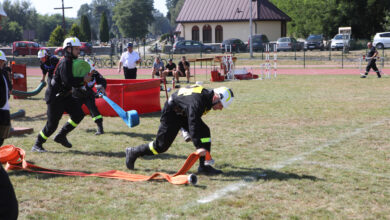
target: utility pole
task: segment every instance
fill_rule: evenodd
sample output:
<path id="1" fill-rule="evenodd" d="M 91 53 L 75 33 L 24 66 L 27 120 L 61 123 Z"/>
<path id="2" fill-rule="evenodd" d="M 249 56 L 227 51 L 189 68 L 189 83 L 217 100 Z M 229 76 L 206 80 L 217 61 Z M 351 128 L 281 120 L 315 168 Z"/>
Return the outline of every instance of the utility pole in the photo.
<path id="1" fill-rule="evenodd" d="M 63 19 L 62 27 L 64 32 L 64 35 L 66 35 L 66 31 L 65 26 L 66 28 L 65 23 L 65 9 L 70 9 L 74 7 L 64 7 L 64 0 L 62 0 L 62 7 L 60 8 L 54 8 L 55 10 L 62 9 L 62 13 Z"/>

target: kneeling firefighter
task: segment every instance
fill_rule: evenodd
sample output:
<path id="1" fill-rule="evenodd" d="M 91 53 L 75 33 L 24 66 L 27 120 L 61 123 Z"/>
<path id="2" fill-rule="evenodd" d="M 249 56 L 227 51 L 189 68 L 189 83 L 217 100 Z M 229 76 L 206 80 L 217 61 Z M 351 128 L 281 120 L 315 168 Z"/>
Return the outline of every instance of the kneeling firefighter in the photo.
<path id="1" fill-rule="evenodd" d="M 67 140 L 66 135 L 74 129 L 82 120 L 84 118 L 84 114 L 81 108 L 81 102 L 72 96 L 72 88 L 79 88 L 91 80 L 91 76 L 88 74 L 90 70 L 90 65 L 86 62 L 81 60 L 77 60 L 80 50 L 81 42 L 75 37 L 64 39 L 63 48 L 66 54 L 59 62 L 54 72 L 54 75 L 45 93 L 45 100 L 47 104 L 47 113 L 48 119 L 46 124 L 42 131 L 40 132 L 32 149 L 33 152 L 46 152 L 42 145 L 56 130 L 64 112 L 66 112 L 70 115 L 70 119 L 68 121 L 62 128 L 60 132 L 55 136 L 54 141 L 68 148 L 72 148 L 72 144 Z"/>
<path id="2" fill-rule="evenodd" d="M 134 164 L 137 158 L 146 155 L 156 155 L 167 151 L 173 142 L 177 135 L 179 130 L 183 128 L 188 131 L 194 144 L 197 149 L 201 149 L 210 152 L 211 148 L 210 128 L 200 118 L 210 110 L 221 110 L 228 107 L 235 98 L 231 89 L 224 87 L 217 88 L 213 90 L 206 89 L 199 85 L 193 85 L 179 90 L 173 94 L 165 104 L 160 121 L 161 123 L 158 130 L 156 140 L 147 144 L 141 145 L 135 148 L 126 148 L 126 165 L 128 169 L 134 169 Z M 212 167 L 213 161 L 205 158 L 205 156 L 201 156 L 198 169 L 198 173 L 209 174 L 219 174 L 223 172 Z"/>
<path id="3" fill-rule="evenodd" d="M 40 67 L 42 71 L 42 77 L 41 81 L 44 81 L 47 74 L 48 74 L 48 78 L 47 81 L 49 85 L 53 77 L 54 71 L 59 61 L 59 60 L 56 56 L 47 54 L 49 53 L 46 51 L 48 50 L 42 49 L 38 51 L 38 55 L 37 55 L 39 59 L 41 64 Z"/>
<path id="4" fill-rule="evenodd" d="M 103 124 L 103 118 L 98 109 L 95 103 L 95 98 L 99 98 L 102 96 L 99 94 L 105 95 L 105 91 L 106 87 L 107 84 L 105 79 L 99 72 L 95 70 L 93 62 L 89 60 L 85 60 L 89 63 L 91 69 L 90 73 L 92 80 L 85 85 L 85 92 L 82 91 L 84 90 L 76 89 L 73 90 L 74 96 L 79 98 L 81 102 L 82 103 L 86 105 L 90 112 L 92 118 L 97 125 L 98 129 L 95 135 L 100 135 L 104 133 Z M 96 94 L 93 90 L 93 86 L 96 84 L 97 93 Z"/>

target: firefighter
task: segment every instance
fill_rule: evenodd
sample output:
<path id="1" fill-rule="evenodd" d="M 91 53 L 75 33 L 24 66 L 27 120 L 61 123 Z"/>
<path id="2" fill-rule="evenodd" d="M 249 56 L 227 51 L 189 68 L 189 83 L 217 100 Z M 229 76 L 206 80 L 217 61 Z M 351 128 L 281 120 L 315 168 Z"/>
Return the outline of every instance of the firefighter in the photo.
<path id="1" fill-rule="evenodd" d="M 105 79 L 100 73 L 95 70 L 94 65 L 91 61 L 87 60 L 90 66 L 91 70 L 90 74 L 92 78 L 90 82 L 86 84 L 86 92 L 84 97 L 83 98 L 83 94 L 78 95 L 80 98 L 82 103 L 86 105 L 90 112 L 92 118 L 97 125 L 98 129 L 95 135 L 100 135 L 104 133 L 103 126 L 103 118 L 98 109 L 95 103 L 95 98 L 99 98 L 102 96 L 99 94 L 105 95 L 105 89 L 107 84 Z M 95 84 L 96 84 L 97 92 L 96 94 L 92 89 Z"/>
<path id="2" fill-rule="evenodd" d="M 368 42 L 367 44 L 367 48 L 369 49 L 366 60 L 367 58 L 368 63 L 366 67 L 366 71 L 365 71 L 364 75 L 361 76 L 361 78 L 366 78 L 371 68 L 376 72 L 378 78 L 381 78 L 381 74 L 376 64 L 376 60 L 378 57 L 378 52 L 374 46 L 373 46 L 371 42 Z"/>
<path id="3" fill-rule="evenodd" d="M 9 135 L 11 127 L 10 120 L 10 111 L 9 100 L 12 88 L 12 84 L 10 78 L 11 69 L 9 67 L 5 67 L 7 60 L 4 52 L 0 50 L 0 146 L 2 145 L 4 141 Z"/>
<path id="4" fill-rule="evenodd" d="M 47 81 L 49 85 L 53 76 L 54 71 L 59 61 L 59 59 L 55 56 L 50 56 L 47 51 L 48 50 L 42 49 L 38 51 L 38 57 L 40 60 L 41 65 L 40 66 L 43 75 L 41 80 L 42 82 L 45 81 L 45 78 L 48 72 L 48 79 Z"/>
<path id="5" fill-rule="evenodd" d="M 74 129 L 81 122 L 84 117 L 84 114 L 81 108 L 81 102 L 71 95 L 73 94 L 72 90 L 83 90 L 84 84 L 89 82 L 91 80 L 91 76 L 87 74 L 90 70 L 90 66 L 86 61 L 76 59 L 79 57 L 81 42 L 75 37 L 71 37 L 64 40 L 63 47 L 65 55 L 59 62 L 57 66 L 53 77 L 45 93 L 45 100 L 47 104 L 47 113 L 48 119 L 46 124 L 42 131 L 38 134 L 36 141 L 32 149 L 33 152 L 46 152 L 42 145 L 54 133 L 58 126 L 60 120 L 65 111 L 70 115 L 70 119 L 68 121 L 62 128 L 58 134 L 54 137 L 54 141 L 68 148 L 72 148 L 72 144 L 67 140 L 66 135 Z"/>
<path id="6" fill-rule="evenodd" d="M 198 150 L 210 152 L 211 146 L 210 129 L 200 118 L 210 110 L 221 110 L 228 107 L 234 99 L 234 96 L 232 90 L 225 87 L 217 88 L 213 90 L 206 89 L 199 85 L 194 85 L 180 89 L 171 96 L 165 104 L 160 121 L 161 122 L 155 141 L 141 145 L 135 148 L 126 148 L 126 165 L 128 169 L 134 169 L 134 164 L 137 158 L 146 155 L 156 155 L 167 151 L 173 142 L 177 135 L 179 130 L 183 128 L 189 131 L 193 143 Z M 212 167 L 212 161 L 206 161 L 204 156 L 201 156 L 198 169 L 198 173 L 209 174 L 219 174 L 223 172 Z"/>

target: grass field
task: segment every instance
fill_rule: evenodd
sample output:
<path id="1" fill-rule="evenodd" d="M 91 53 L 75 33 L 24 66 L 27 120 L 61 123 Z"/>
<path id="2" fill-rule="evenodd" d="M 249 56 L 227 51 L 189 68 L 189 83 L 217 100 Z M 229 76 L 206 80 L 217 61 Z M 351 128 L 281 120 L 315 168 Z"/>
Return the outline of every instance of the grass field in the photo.
<path id="1" fill-rule="evenodd" d="M 206 87 L 228 86 L 232 88 L 236 98 L 230 109 L 210 113 L 203 118 L 212 130 L 212 154 L 216 162 L 216 167 L 224 171 L 223 175 L 208 177 L 199 174 L 199 186 L 175 186 L 165 182 L 145 182 L 135 183 L 110 179 L 57 176 L 16 171 L 9 172 L 20 204 L 20 219 L 281 219 L 390 219 L 390 115 L 389 100 L 390 78 L 375 79 L 372 73 L 368 79 L 363 80 L 356 76 L 297 76 L 281 75 L 276 80 L 258 81 L 238 81 L 222 83 L 205 83 Z M 13 121 L 13 126 L 34 127 L 34 134 L 9 139 L 5 142 L 27 149 L 27 160 L 43 167 L 74 171 L 99 172 L 115 169 L 126 171 L 124 148 L 152 141 L 159 125 L 159 113 L 141 116 L 141 125 L 130 130 L 119 118 L 104 118 L 106 135 L 94 136 L 95 126 L 90 117 L 86 117 L 77 129 L 68 136 L 74 147 L 69 150 L 55 143 L 52 138 L 44 145 L 50 152 L 42 154 L 29 152 L 37 134 L 43 127 L 46 121 L 46 106 L 41 95 L 25 100 L 11 100 L 12 112 L 23 109 L 28 113 L 26 118 Z M 150 174 L 156 171 L 175 173 L 194 149 L 191 143 L 185 143 L 180 135 L 165 154 L 137 160 L 135 173 Z M 29 90 L 38 84 L 38 78 L 29 77 Z M 161 92 L 161 100 L 165 101 L 165 93 Z M 65 116 L 59 125 L 69 118 Z M 196 165 L 190 172 L 196 172 Z"/>

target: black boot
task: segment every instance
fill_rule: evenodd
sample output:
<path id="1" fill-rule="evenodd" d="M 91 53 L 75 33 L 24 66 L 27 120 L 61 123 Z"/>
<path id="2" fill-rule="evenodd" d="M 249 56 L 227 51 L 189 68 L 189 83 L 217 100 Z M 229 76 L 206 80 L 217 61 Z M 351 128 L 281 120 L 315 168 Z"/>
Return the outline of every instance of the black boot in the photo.
<path id="1" fill-rule="evenodd" d="M 104 134 L 103 126 L 102 121 L 97 121 L 96 123 L 98 127 L 97 132 L 96 131 L 95 135 L 99 135 Z"/>
<path id="2" fill-rule="evenodd" d="M 74 126 L 68 123 L 66 123 L 61 130 L 55 137 L 54 140 L 55 142 L 59 143 L 65 147 L 70 148 L 72 147 L 72 145 L 67 139 L 66 135 L 75 128 Z"/>
<path id="3" fill-rule="evenodd" d="M 43 153 L 48 151 L 44 149 L 42 145 L 47 141 L 43 138 L 42 137 L 39 133 L 36 141 L 34 145 L 31 150 L 32 152 L 36 152 Z"/>
<path id="4" fill-rule="evenodd" d="M 137 158 L 146 155 L 153 155 L 153 151 L 152 153 L 149 148 L 149 144 L 144 144 L 134 148 L 126 148 L 126 165 L 128 169 L 133 170 L 134 170 L 134 164 Z"/>
<path id="5" fill-rule="evenodd" d="M 224 173 L 220 170 L 216 169 L 209 165 L 205 165 L 204 163 L 205 161 L 205 157 L 200 157 L 199 159 L 200 163 L 198 169 L 198 174 L 211 175 L 216 175 Z"/>
<path id="6" fill-rule="evenodd" d="M 365 73 L 363 76 L 362 74 L 360 78 L 366 78 L 368 74 L 369 73 Z"/>
<path id="7" fill-rule="evenodd" d="M 377 77 L 380 78 L 381 78 L 381 75 L 379 71 L 375 72 L 377 73 Z"/>

